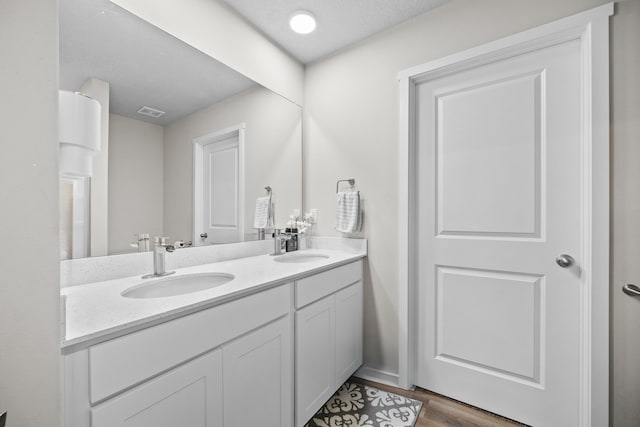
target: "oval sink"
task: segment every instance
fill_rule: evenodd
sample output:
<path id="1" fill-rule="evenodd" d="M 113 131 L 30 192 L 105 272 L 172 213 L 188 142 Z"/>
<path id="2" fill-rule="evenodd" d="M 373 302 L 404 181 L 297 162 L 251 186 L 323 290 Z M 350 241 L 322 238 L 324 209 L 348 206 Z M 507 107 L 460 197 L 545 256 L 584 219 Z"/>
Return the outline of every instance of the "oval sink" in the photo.
<path id="1" fill-rule="evenodd" d="M 278 262 L 289 263 L 301 263 L 312 262 L 330 258 L 328 255 L 320 254 L 288 254 L 280 256 L 274 258 L 274 261 Z"/>
<path id="2" fill-rule="evenodd" d="M 219 286 L 229 282 L 234 279 L 234 275 L 222 273 L 204 273 L 200 274 L 195 274 L 170 277 L 139 284 L 126 289 L 120 294 L 124 297 L 131 298 L 153 298 L 174 296 L 197 292 Z"/>

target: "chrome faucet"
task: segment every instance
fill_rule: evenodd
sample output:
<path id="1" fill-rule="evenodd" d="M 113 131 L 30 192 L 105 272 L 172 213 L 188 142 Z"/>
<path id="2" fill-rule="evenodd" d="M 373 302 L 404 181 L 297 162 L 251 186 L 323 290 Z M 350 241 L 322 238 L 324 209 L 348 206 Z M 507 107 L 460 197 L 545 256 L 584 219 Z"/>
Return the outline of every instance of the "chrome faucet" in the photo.
<path id="1" fill-rule="evenodd" d="M 282 234 L 280 229 L 274 229 L 274 233 L 273 237 L 274 241 L 274 253 L 270 254 L 273 256 L 281 255 L 284 253 L 286 246 L 286 242 L 291 236 L 284 234 Z"/>
<path id="2" fill-rule="evenodd" d="M 175 271 L 165 272 L 165 254 L 168 252 L 174 252 L 176 248 L 172 245 L 167 243 L 169 238 L 170 237 L 164 237 L 154 236 L 153 261 L 153 273 L 142 276 L 143 279 L 149 278 L 160 277 L 170 275 L 175 273 Z"/>

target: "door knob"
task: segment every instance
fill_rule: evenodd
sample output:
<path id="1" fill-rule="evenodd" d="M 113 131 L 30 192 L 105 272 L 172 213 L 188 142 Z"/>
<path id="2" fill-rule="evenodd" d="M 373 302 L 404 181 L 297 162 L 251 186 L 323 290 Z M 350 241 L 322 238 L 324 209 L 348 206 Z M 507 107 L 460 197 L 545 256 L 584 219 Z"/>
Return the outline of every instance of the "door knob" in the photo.
<path id="1" fill-rule="evenodd" d="M 574 258 L 569 255 L 565 254 L 561 254 L 556 258 L 556 262 L 560 267 L 565 268 L 571 267 L 574 263 L 575 262 Z"/>
<path id="2" fill-rule="evenodd" d="M 200 238 L 204 239 L 208 238 L 208 233 L 204 232 L 206 233 L 201 233 L 200 236 Z"/>
<path id="3" fill-rule="evenodd" d="M 640 296 L 640 287 L 637 286 L 633 284 L 627 284 L 623 286 L 623 292 L 628 295 L 631 296 Z"/>

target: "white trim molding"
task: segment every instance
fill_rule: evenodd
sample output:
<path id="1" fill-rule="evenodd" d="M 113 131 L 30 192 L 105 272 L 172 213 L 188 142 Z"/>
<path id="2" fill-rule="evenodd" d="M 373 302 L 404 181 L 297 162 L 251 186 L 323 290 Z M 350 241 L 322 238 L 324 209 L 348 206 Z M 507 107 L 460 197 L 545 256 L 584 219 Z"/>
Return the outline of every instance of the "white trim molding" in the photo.
<path id="1" fill-rule="evenodd" d="M 581 259 L 586 259 L 581 296 L 581 352 L 580 369 L 581 381 L 579 426 L 583 427 L 608 425 L 609 421 L 609 130 L 609 17 L 615 12 L 612 2 L 581 13 L 471 49 L 402 71 L 398 74 L 399 84 L 399 215 L 399 243 L 398 255 L 399 265 L 399 366 L 398 385 L 406 389 L 413 388 L 415 375 L 416 309 L 413 305 L 417 285 L 416 262 L 417 235 L 413 232 L 418 220 L 416 216 L 416 173 L 415 106 L 414 93 L 418 83 L 572 40 L 580 40 L 583 107 L 582 116 L 583 146 L 580 154 L 582 179 L 581 197 L 582 229 Z"/>
<path id="2" fill-rule="evenodd" d="M 193 207 L 192 240 L 194 246 L 200 246 L 200 239 L 197 224 L 202 224 L 203 218 L 203 208 L 202 204 L 203 196 L 203 160 L 204 146 L 213 143 L 217 142 L 236 135 L 238 136 L 239 166 L 239 179 L 238 212 L 241 219 L 239 226 L 239 234 L 244 239 L 244 193 L 245 133 L 246 125 L 245 122 L 214 132 L 194 138 L 192 142 L 193 146 Z"/>
<path id="3" fill-rule="evenodd" d="M 398 375 L 393 373 L 365 366 L 361 366 L 353 375 L 356 377 L 371 381 L 377 382 L 383 384 L 389 385 L 395 387 L 399 387 L 398 379 Z"/>

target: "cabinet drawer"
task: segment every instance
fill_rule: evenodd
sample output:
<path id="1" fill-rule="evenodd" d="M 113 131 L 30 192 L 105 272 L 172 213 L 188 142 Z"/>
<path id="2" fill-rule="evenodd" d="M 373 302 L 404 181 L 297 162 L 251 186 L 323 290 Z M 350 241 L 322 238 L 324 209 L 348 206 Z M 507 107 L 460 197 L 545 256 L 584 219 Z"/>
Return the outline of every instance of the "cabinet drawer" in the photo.
<path id="1" fill-rule="evenodd" d="M 302 279 L 296 282 L 296 308 L 302 307 L 312 302 L 320 299 L 337 291 L 358 281 L 362 280 L 362 261 L 359 261 L 340 267 Z"/>
<path id="2" fill-rule="evenodd" d="M 288 284 L 249 296 L 215 307 L 130 334 L 89 348 L 90 402 L 95 403 L 179 364 L 288 313 L 290 305 L 290 285 Z"/>

